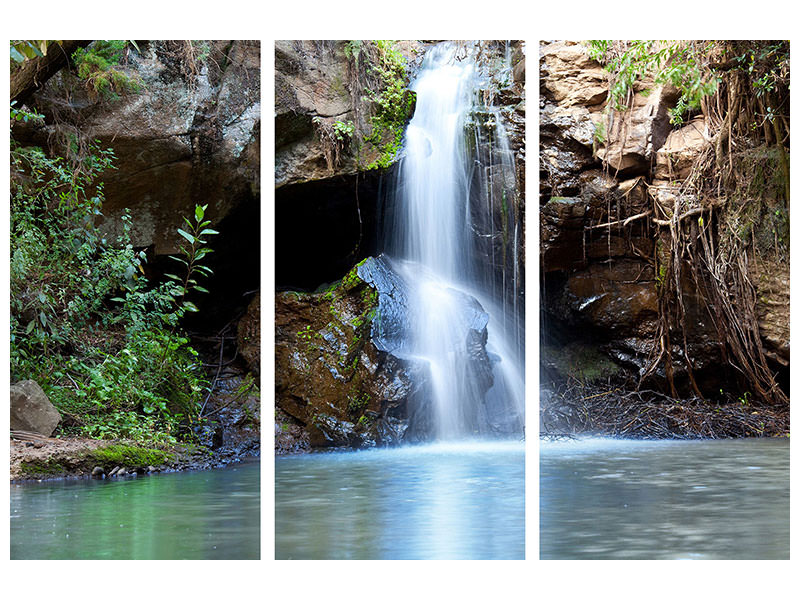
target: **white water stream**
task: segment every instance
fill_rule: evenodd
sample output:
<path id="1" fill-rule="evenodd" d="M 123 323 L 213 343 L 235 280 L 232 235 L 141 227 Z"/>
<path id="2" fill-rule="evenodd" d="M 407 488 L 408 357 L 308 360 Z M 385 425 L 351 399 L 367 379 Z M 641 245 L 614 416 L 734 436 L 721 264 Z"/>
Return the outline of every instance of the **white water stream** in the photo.
<path id="1" fill-rule="evenodd" d="M 487 167 L 496 169 L 502 178 L 514 180 L 513 162 L 501 127 L 495 127 L 493 137 L 476 136 L 468 141 L 466 124 L 478 102 L 480 79 L 472 47 L 464 58 L 464 49 L 448 42 L 430 49 L 412 89 L 418 94 L 415 113 L 407 128 L 405 155 L 400 165 L 396 191 L 396 214 L 388 245 L 400 261 L 399 271 L 411 289 L 411 354 L 429 363 L 437 440 L 457 439 L 484 433 L 489 398 L 515 415 L 512 430 L 522 433 L 524 415 L 524 383 L 521 350 L 521 319 L 516 312 L 522 308 L 516 297 L 507 298 L 493 288 L 493 280 L 481 275 L 480 263 L 494 265 L 494 257 L 475 257 L 472 241 L 472 213 L 476 199 L 473 172 L 479 159 L 475 146 L 481 143 L 494 144 L 504 159 Z M 475 328 L 474 311 L 463 310 L 471 301 L 474 297 L 489 315 L 487 349 L 492 360 L 493 387 L 486 393 L 469 365 L 470 328 Z M 478 189 L 481 210 L 493 210 L 498 199 L 492 197 L 495 186 L 490 182 Z M 516 252 L 517 228 L 512 231 L 511 251 Z M 517 268 L 512 272 L 516 284 Z"/>

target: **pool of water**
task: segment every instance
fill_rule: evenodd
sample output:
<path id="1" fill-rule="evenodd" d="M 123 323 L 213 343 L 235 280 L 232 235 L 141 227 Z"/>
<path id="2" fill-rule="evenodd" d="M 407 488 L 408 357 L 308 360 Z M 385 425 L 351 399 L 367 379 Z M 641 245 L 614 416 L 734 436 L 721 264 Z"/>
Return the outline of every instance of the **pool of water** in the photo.
<path id="1" fill-rule="evenodd" d="M 12 484 L 10 492 L 11 518 L 10 525 L 11 559 L 259 559 L 260 552 L 260 463 L 252 462 L 222 469 L 161 474 L 136 478 L 97 480 L 64 480 L 52 482 Z"/>
<path id="2" fill-rule="evenodd" d="M 525 520 L 524 485 L 524 444 L 520 442 L 487 442 L 468 444 L 441 444 L 349 452 L 338 452 L 276 457 L 275 469 L 275 551 L 277 559 L 524 559 Z"/>
<path id="3" fill-rule="evenodd" d="M 789 441 L 785 439 L 755 439 L 692 441 L 644 441 L 601 439 L 568 440 L 540 444 L 540 556 L 544 559 L 789 559 Z"/>

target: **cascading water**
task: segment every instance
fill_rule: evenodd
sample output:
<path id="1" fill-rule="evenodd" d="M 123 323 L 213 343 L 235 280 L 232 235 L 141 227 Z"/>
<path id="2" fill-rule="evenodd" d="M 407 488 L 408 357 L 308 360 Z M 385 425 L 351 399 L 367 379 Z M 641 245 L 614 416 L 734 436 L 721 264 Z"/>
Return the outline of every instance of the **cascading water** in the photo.
<path id="1" fill-rule="evenodd" d="M 430 380 L 429 393 L 432 405 L 433 437 L 447 441 L 485 433 L 522 433 L 524 420 L 524 393 L 521 302 L 517 302 L 518 271 L 516 258 L 518 233 L 515 214 L 508 216 L 509 196 L 515 193 L 513 161 L 498 115 L 482 104 L 481 79 L 474 57 L 476 49 L 447 43 L 430 48 L 412 89 L 417 93 L 416 111 L 406 131 L 405 155 L 401 162 L 394 197 L 394 221 L 387 240 L 388 252 L 395 257 L 395 267 L 408 286 L 410 335 L 407 354 L 428 364 Z M 501 231 L 490 230 L 486 237 L 502 236 L 502 248 L 515 255 L 509 280 L 502 268 L 501 286 L 497 286 L 495 257 L 476 245 L 475 211 L 488 210 L 490 223 L 498 206 L 505 220 Z M 493 131 L 489 137 L 478 132 L 487 126 Z M 488 115 L 480 124 L 478 114 Z"/>

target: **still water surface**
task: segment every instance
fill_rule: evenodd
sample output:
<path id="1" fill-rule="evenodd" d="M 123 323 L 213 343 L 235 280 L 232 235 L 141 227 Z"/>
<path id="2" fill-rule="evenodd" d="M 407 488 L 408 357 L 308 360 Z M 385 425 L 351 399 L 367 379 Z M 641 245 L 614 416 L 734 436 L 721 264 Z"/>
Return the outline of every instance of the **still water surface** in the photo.
<path id="1" fill-rule="evenodd" d="M 277 457 L 275 469 L 276 559 L 524 559 L 524 444 L 519 442 L 485 442 L 464 444 L 440 444 L 399 448 Z"/>
<path id="2" fill-rule="evenodd" d="M 783 439 L 684 441 L 644 441 L 601 439 L 568 440 L 540 444 L 540 556 L 544 559 L 789 559 L 789 440 Z"/>
<path id="3" fill-rule="evenodd" d="M 52 482 L 12 484 L 10 492 L 11 516 L 10 533 L 11 559 L 258 559 L 260 551 L 260 465 L 256 462 L 220 469 L 163 474 L 126 479 L 94 480 L 65 480 Z"/>

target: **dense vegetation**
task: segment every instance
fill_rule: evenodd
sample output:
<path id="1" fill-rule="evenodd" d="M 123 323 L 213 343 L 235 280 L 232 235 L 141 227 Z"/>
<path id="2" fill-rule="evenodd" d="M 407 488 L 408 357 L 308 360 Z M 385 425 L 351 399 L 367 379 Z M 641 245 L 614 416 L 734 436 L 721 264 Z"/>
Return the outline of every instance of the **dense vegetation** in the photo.
<path id="1" fill-rule="evenodd" d="M 67 145 L 45 148 L 21 145 L 14 139 L 12 127 L 10 220 L 11 380 L 35 379 L 62 414 L 62 431 L 100 438 L 124 438 L 166 446 L 190 437 L 201 416 L 201 402 L 209 387 L 197 353 L 180 331 L 181 316 L 197 310 L 190 295 L 205 291 L 198 279 L 212 273 L 202 260 L 211 251 L 206 245 L 207 237 L 216 233 L 205 218 L 205 207 L 198 206 L 178 232 L 183 243 L 173 271 L 163 282 L 150 282 L 144 273 L 145 252 L 135 250 L 131 242 L 132 216 L 125 214 L 117 239 L 106 239 L 94 224 L 102 214 L 104 194 L 100 176 L 113 167 L 114 152 L 70 129 Z M 71 58 L 75 71 L 64 76 L 77 78 L 99 101 L 113 101 L 117 94 L 138 89 L 119 66 L 125 41 L 101 41 L 88 48 L 78 48 Z M 47 43 L 12 42 L 12 72 L 47 50 Z M 11 121 L 43 120 L 44 116 L 12 102 Z"/>

